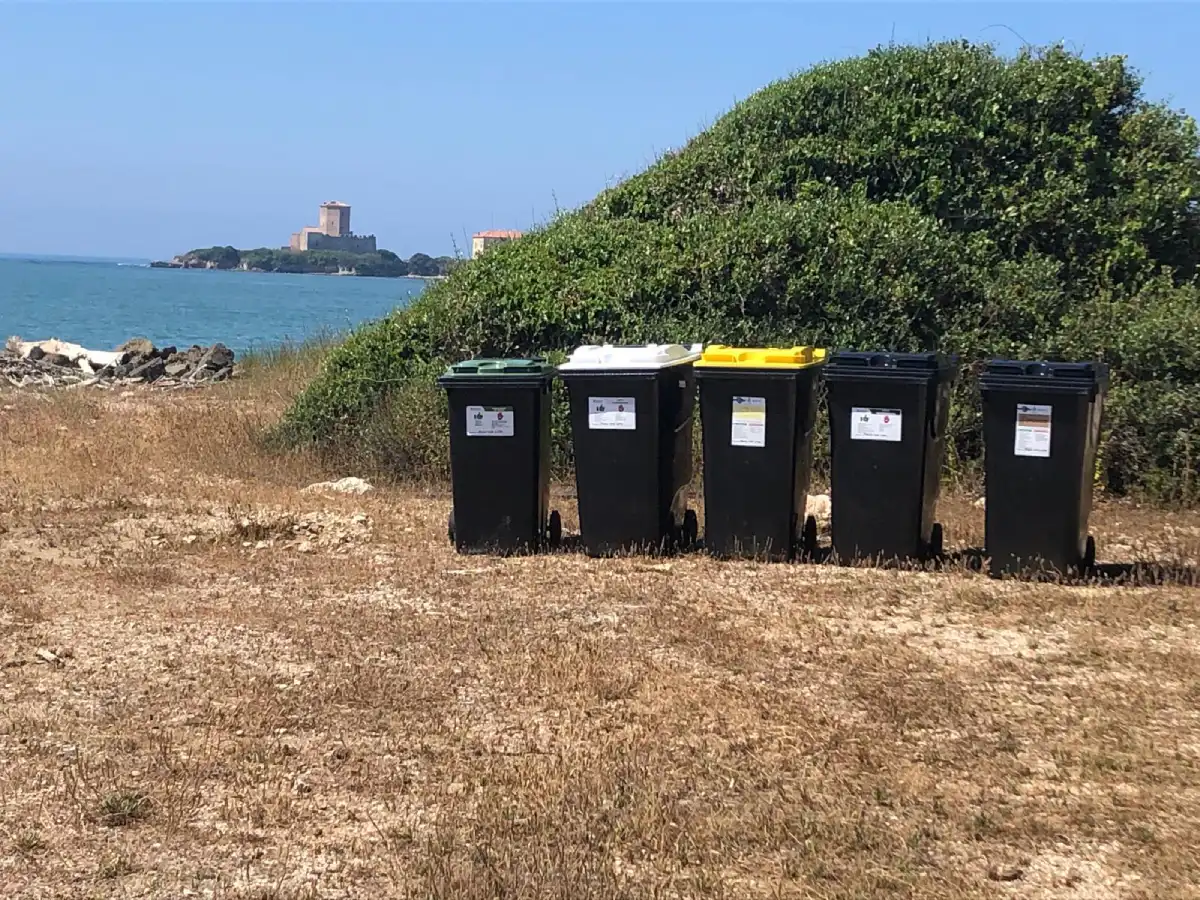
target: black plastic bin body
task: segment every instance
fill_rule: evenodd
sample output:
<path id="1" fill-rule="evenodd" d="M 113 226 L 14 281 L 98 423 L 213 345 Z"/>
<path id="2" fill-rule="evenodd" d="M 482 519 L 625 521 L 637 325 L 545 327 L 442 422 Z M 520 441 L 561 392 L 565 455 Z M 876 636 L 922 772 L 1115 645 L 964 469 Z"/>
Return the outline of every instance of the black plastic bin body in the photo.
<path id="1" fill-rule="evenodd" d="M 725 558 L 746 557 L 777 561 L 794 560 L 799 543 L 810 554 L 816 539 L 815 523 L 805 523 L 805 511 L 811 474 L 813 425 L 815 421 L 817 391 L 826 351 L 809 347 L 778 348 L 735 348 L 718 345 L 707 348 L 695 368 L 700 404 L 703 442 L 704 546 L 711 555 Z"/>
<path id="2" fill-rule="evenodd" d="M 1039 362 L 988 360 L 980 380 L 983 403 L 986 490 L 985 541 L 992 576 L 1055 572 L 1063 575 L 1089 568 L 1095 561 L 1095 545 L 1087 533 L 1103 405 L 1108 390 L 1108 368 L 1101 363 Z"/>
<path id="3" fill-rule="evenodd" d="M 831 522 L 833 554 L 839 559 L 871 558 L 880 561 L 930 558 L 941 554 L 942 530 L 935 518 L 945 447 L 950 392 L 958 370 L 957 357 L 931 353 L 908 354 L 835 351 L 825 369 L 831 441 Z"/>
<path id="4" fill-rule="evenodd" d="M 477 359 L 452 366 L 437 382 L 448 394 L 453 503 L 450 528 L 451 539 L 459 552 L 508 554 L 534 551 L 557 539 L 560 525 L 552 532 L 549 505 L 551 388 L 555 370 L 542 359 L 518 360 Z"/>
<path id="5" fill-rule="evenodd" d="M 695 540 L 695 514 L 687 509 L 687 489 L 692 477 L 692 427 L 695 399 L 694 362 L 700 350 L 676 345 L 648 345 L 644 347 L 585 346 L 576 350 L 558 372 L 569 393 L 580 530 L 583 546 L 590 556 L 605 556 L 626 552 L 663 552 Z"/>

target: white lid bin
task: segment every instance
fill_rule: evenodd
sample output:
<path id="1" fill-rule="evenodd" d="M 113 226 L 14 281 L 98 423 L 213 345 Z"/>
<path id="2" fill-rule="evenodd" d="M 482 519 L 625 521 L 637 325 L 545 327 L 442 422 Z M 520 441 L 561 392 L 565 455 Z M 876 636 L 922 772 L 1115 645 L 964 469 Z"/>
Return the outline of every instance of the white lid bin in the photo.
<path id="1" fill-rule="evenodd" d="M 640 370 L 651 371 L 696 361 L 701 357 L 702 345 L 698 343 L 687 346 L 675 343 L 669 344 L 650 344 L 638 346 L 602 345 L 583 345 L 572 352 L 568 361 L 558 367 L 558 372 L 591 372 Z"/>

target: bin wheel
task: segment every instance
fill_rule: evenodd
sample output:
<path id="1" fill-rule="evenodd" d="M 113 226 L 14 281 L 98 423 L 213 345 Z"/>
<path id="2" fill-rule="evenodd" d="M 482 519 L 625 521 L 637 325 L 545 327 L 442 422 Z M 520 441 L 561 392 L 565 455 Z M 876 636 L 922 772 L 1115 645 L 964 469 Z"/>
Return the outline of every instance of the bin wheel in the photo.
<path id="1" fill-rule="evenodd" d="M 698 518 L 696 512 L 689 508 L 685 513 L 683 522 L 682 537 L 683 544 L 687 547 L 695 546 L 698 540 Z"/>
<path id="2" fill-rule="evenodd" d="M 818 534 L 818 525 L 815 516 L 806 516 L 802 536 L 802 552 L 807 557 L 812 557 L 815 553 L 817 548 Z"/>
<path id="3" fill-rule="evenodd" d="M 1089 535 L 1086 540 L 1084 555 L 1080 562 L 1081 573 L 1086 574 L 1095 566 L 1096 556 L 1096 545 L 1094 537 Z"/>
<path id="4" fill-rule="evenodd" d="M 456 542 L 456 538 L 455 515 L 453 509 L 449 514 L 447 532 L 449 541 L 452 545 Z"/>
<path id="5" fill-rule="evenodd" d="M 934 523 L 932 527 L 929 548 L 929 554 L 931 558 L 937 559 L 942 557 L 944 552 L 944 531 L 941 523 Z"/>
<path id="6" fill-rule="evenodd" d="M 561 545 L 562 535 L 562 522 L 560 513 L 556 510 L 552 510 L 549 516 L 547 535 L 548 543 L 551 548 L 557 548 Z"/>

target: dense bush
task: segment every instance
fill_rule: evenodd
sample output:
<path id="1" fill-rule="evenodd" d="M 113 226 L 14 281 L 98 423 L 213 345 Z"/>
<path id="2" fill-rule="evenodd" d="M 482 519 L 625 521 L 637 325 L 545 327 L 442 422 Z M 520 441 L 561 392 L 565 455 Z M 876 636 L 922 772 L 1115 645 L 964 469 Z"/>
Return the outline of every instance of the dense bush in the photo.
<path id="1" fill-rule="evenodd" d="M 957 351 L 968 365 L 955 397 L 952 466 L 969 467 L 979 456 L 979 405 L 972 371 L 985 356 L 1104 359 L 1113 365 L 1114 381 L 1102 452 L 1102 479 L 1111 489 L 1195 501 L 1200 443 L 1200 292 L 1195 285 L 1200 254 L 1200 165 L 1194 120 L 1142 99 L 1140 81 L 1120 57 L 1086 61 L 1058 47 L 1004 59 L 987 47 L 957 43 L 879 49 L 864 57 L 823 65 L 758 92 L 680 150 L 575 212 L 461 267 L 408 308 L 359 331 L 331 355 L 322 374 L 290 410 L 281 431 L 290 441 L 359 448 L 398 472 L 419 473 L 444 466 L 444 406 L 430 382 L 446 362 L 472 356 L 560 352 L 583 342 L 659 340 L 821 344 L 848 348 Z M 561 447 L 567 438 L 561 417 L 555 428 Z"/>

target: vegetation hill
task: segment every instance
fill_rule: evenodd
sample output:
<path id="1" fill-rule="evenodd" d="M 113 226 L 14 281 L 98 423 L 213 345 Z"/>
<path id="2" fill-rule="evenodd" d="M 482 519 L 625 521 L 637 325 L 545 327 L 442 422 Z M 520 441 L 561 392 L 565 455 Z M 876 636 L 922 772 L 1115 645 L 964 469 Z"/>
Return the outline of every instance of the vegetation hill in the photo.
<path id="1" fill-rule="evenodd" d="M 683 148 L 577 210 L 456 270 L 409 307 L 358 331 L 330 355 L 320 375 L 288 412 L 280 433 L 291 442 L 359 448 L 393 471 L 416 474 L 445 466 L 444 402 L 431 381 L 445 363 L 474 355 L 556 354 L 584 342 L 664 340 L 954 351 L 968 364 L 954 396 L 951 465 L 967 466 L 980 457 L 979 400 L 973 371 L 984 357 L 1102 359 L 1112 364 L 1113 382 L 1101 454 L 1102 479 L 1110 489 L 1187 502 L 1200 498 L 1200 286 L 1200 165 L 1195 121 L 1142 96 L 1141 81 L 1120 56 L 1086 60 L 1057 46 L 1005 59 L 986 46 L 953 43 L 880 48 L 863 57 L 825 64 L 769 86 L 743 102 Z M 561 451 L 569 438 L 561 414 L 554 424 Z"/>
<path id="2" fill-rule="evenodd" d="M 231 246 L 216 246 L 189 251 L 168 262 L 152 263 L 157 268 L 200 268 L 300 274 L 348 274 L 373 277 L 444 276 L 460 261 L 452 257 L 431 257 L 421 252 L 405 260 L 387 249 L 372 253 L 355 253 L 325 250 L 293 251 L 288 249 L 262 248 L 241 251 Z"/>

